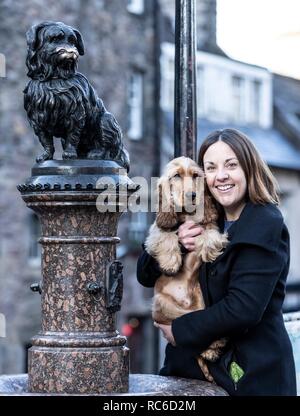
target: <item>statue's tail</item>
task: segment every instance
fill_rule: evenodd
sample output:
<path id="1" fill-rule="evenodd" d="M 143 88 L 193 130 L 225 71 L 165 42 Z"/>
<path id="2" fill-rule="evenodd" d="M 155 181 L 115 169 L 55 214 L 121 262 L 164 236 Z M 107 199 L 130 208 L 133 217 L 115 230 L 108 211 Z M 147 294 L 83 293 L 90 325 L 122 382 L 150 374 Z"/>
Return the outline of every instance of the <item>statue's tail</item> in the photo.
<path id="1" fill-rule="evenodd" d="M 128 172 L 130 163 L 129 159 L 129 155 L 127 151 L 124 147 L 123 142 L 122 132 L 120 127 L 117 121 L 114 116 L 110 113 L 106 111 L 101 118 L 102 140 L 103 145 L 108 151 L 108 156 L 112 159 L 120 162 L 120 163 Z"/>

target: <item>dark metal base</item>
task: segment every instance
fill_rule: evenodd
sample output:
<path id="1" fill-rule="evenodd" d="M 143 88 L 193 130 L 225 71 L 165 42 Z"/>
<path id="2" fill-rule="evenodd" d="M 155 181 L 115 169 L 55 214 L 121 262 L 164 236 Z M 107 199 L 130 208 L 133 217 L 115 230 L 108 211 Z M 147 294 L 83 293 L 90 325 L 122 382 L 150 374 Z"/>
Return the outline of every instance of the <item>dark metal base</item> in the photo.
<path id="1" fill-rule="evenodd" d="M 103 178 L 110 177 L 109 184 L 112 183 L 111 180 L 120 187 L 126 187 L 131 190 L 135 190 L 139 187 L 128 178 L 126 170 L 116 162 L 111 160 L 93 160 L 79 159 L 77 160 L 52 160 L 34 165 L 32 169 L 32 176 L 27 179 L 25 183 L 18 185 L 18 190 L 22 193 L 47 191 L 68 191 L 72 190 L 77 191 L 86 190 L 90 191 L 96 189 L 103 190 L 107 184 Z M 101 182 L 98 181 L 101 177 Z"/>

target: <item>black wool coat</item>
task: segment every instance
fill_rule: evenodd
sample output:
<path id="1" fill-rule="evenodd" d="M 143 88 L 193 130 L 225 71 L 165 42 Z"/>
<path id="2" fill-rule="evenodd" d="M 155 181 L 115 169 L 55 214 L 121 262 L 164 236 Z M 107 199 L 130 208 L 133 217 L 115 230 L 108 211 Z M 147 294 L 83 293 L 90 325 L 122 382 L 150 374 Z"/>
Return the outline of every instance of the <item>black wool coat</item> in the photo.
<path id="1" fill-rule="evenodd" d="M 248 201 L 239 218 L 228 230 L 229 244 L 224 251 L 214 262 L 202 264 L 199 271 L 199 280 L 207 309 L 191 312 L 172 321 L 172 329 L 177 347 L 167 344 L 164 367 L 160 370 L 160 375 L 204 379 L 195 357 L 210 346 L 212 342 L 223 337 L 228 337 L 229 341 L 224 352 L 216 362 L 207 364 L 217 384 L 221 386 L 231 395 L 296 395 L 296 382 L 295 367 L 291 343 L 284 324 L 282 313 L 282 306 L 285 294 L 285 285 L 289 267 L 289 234 L 279 210 L 273 204 L 257 205 Z M 153 287 L 161 273 L 157 263 L 145 250 L 138 259 L 137 276 L 139 282 L 146 287 Z M 233 360 L 244 371 L 239 381 L 235 382 L 230 375 L 230 367 Z"/>

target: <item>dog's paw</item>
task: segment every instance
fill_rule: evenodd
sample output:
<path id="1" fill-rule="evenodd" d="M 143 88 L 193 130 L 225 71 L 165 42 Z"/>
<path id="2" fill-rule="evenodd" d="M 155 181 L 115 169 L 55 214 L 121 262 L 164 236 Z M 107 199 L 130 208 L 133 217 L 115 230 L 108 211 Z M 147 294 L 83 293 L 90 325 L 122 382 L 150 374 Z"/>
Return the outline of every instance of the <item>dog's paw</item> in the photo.
<path id="1" fill-rule="evenodd" d="M 201 357 L 208 361 L 212 362 L 216 361 L 219 358 L 221 351 L 222 350 L 209 348 L 207 350 L 201 353 Z"/>
<path id="2" fill-rule="evenodd" d="M 63 152 L 62 157 L 64 159 L 76 159 L 77 157 L 77 153 L 75 148 L 69 148 L 67 149 Z"/>
<path id="3" fill-rule="evenodd" d="M 227 234 L 221 234 L 215 230 L 211 230 L 206 233 L 205 238 L 199 238 L 196 243 L 197 251 L 199 255 L 204 262 L 212 262 L 216 260 L 222 253 L 224 249 L 228 243 Z"/>
<path id="4" fill-rule="evenodd" d="M 220 234 L 220 238 L 218 240 L 216 244 L 217 244 L 217 248 L 221 250 L 223 250 L 227 246 L 229 242 L 228 239 L 228 234 L 226 233 L 222 233 L 224 234 Z"/>
<path id="5" fill-rule="evenodd" d="M 228 341 L 228 339 L 227 338 L 223 338 L 213 342 L 208 349 L 201 353 L 201 357 L 209 361 L 213 362 L 215 361 L 221 356 L 224 349 Z"/>
<path id="6" fill-rule="evenodd" d="M 87 156 L 88 159 L 97 159 L 95 160 L 103 159 L 105 155 L 105 151 L 103 150 L 93 149 L 95 150 L 90 151 Z"/>
<path id="7" fill-rule="evenodd" d="M 198 357 L 197 360 L 199 366 L 203 374 L 208 381 L 212 383 L 215 383 L 213 378 L 209 371 L 208 367 L 205 361 L 202 357 Z"/>
<path id="8" fill-rule="evenodd" d="M 228 339 L 226 338 L 222 338 L 218 340 L 213 342 L 210 346 L 210 348 L 222 350 L 227 344 L 228 343 Z"/>
<path id="9" fill-rule="evenodd" d="M 52 152 L 44 151 L 41 155 L 36 158 L 36 162 L 39 163 L 41 163 L 47 160 L 52 160 L 53 158 L 53 154 Z"/>
<path id="10" fill-rule="evenodd" d="M 210 248 L 208 248 L 205 253 L 202 254 L 202 260 L 205 262 L 212 262 L 216 260 L 222 253 L 222 249 Z"/>
<path id="11" fill-rule="evenodd" d="M 178 272 L 182 265 L 182 257 L 181 252 L 175 252 L 170 255 L 171 256 L 166 257 L 166 256 L 159 258 L 158 259 L 159 264 L 161 269 L 165 274 L 170 275 L 174 275 Z"/>

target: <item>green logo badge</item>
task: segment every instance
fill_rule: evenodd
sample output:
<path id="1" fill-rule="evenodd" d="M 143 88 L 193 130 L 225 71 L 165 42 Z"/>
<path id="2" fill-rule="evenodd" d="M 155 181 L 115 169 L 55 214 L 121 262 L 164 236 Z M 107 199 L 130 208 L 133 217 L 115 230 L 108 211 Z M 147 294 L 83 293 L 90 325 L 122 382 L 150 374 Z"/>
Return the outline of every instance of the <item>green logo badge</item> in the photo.
<path id="1" fill-rule="evenodd" d="M 236 383 L 242 378 L 244 374 L 244 370 L 234 361 L 233 360 L 230 364 L 230 372 L 229 370 L 230 376 L 234 382 L 235 383 Z"/>

